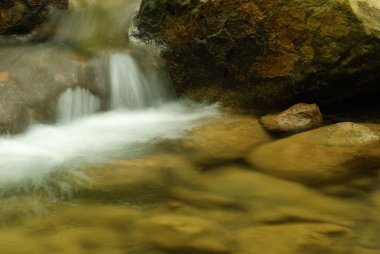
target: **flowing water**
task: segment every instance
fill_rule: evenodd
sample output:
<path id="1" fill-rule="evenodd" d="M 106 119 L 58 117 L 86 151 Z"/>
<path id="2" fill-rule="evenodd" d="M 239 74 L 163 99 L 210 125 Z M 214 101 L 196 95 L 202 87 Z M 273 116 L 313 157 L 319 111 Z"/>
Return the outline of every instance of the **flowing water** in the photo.
<path id="1" fill-rule="evenodd" d="M 131 55 L 118 53 L 111 55 L 110 58 L 111 94 L 110 99 L 111 108 L 119 108 L 123 107 L 132 109 L 137 108 L 145 108 L 162 102 L 168 97 L 164 88 L 160 83 L 160 80 L 148 80 L 142 73 L 139 67 Z"/>
<path id="2" fill-rule="evenodd" d="M 286 143 L 287 138 L 268 135 L 254 116 L 223 112 L 218 105 L 207 105 L 176 99 L 165 71 L 157 59 L 157 48 L 128 40 L 127 32 L 139 1 L 115 1 L 73 0 L 70 4 L 72 10 L 60 18 L 54 34 L 48 42 L 41 44 L 7 46 L 0 48 L 0 116 L 4 119 L 11 119 L 27 128 L 16 135 L 0 135 L 0 254 L 48 254 L 52 253 L 73 254 L 123 254 L 127 253 L 148 254 L 230 254 L 317 254 L 321 253 L 342 254 L 380 254 L 379 238 L 380 232 L 380 188 L 376 171 L 362 170 L 360 176 L 318 185 L 302 180 L 309 172 L 296 172 L 294 182 L 281 170 L 289 167 L 313 169 L 316 164 L 340 167 L 355 151 L 346 146 L 336 148 L 335 136 L 329 134 L 326 147 L 314 140 L 316 136 L 323 139 L 324 135 L 298 136 Z M 379 154 L 378 147 L 362 146 L 356 162 L 363 160 L 362 155 L 368 152 L 372 156 L 364 157 L 367 166 Z M 274 177 L 260 168 L 261 162 L 280 167 L 283 178 Z M 372 130 L 371 139 L 380 135 L 380 127 L 375 124 L 365 124 Z M 344 140 L 344 144 L 360 139 L 362 132 L 355 129 L 353 139 Z M 330 176 L 317 171 L 316 179 Z M 309 160 L 302 160 L 306 150 L 310 156 Z M 298 147 L 296 142 L 308 145 Z"/>
<path id="3" fill-rule="evenodd" d="M 63 93 L 60 97 L 57 104 L 57 108 L 56 117 L 58 122 L 68 122 L 88 116 L 95 113 L 100 110 L 101 103 L 99 99 L 87 90 L 82 88 L 77 87 L 75 88 L 70 88 Z"/>

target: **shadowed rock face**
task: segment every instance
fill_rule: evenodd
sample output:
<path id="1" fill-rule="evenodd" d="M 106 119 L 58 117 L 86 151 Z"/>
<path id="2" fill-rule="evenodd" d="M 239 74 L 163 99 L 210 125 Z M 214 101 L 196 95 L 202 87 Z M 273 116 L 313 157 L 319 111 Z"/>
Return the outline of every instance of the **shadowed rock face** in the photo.
<path id="1" fill-rule="evenodd" d="M 3 0 L 0 4 L 0 34 L 23 34 L 27 33 L 47 19 L 50 13 L 55 10 L 60 9 L 67 9 L 68 5 L 68 0 Z"/>
<path id="2" fill-rule="evenodd" d="M 158 41 L 166 46 L 163 56 L 168 65 L 173 82 L 178 92 L 200 100 L 220 100 L 235 107 L 252 108 L 268 111 L 287 106 L 300 101 L 319 103 L 322 107 L 343 100 L 365 94 L 379 92 L 377 84 L 380 79 L 380 40 L 369 32 L 353 11 L 348 2 L 335 0 L 322 1 L 318 0 L 297 0 L 293 1 L 273 0 L 241 0 L 191 1 L 143 0 L 138 18 L 139 36 L 145 39 Z"/>

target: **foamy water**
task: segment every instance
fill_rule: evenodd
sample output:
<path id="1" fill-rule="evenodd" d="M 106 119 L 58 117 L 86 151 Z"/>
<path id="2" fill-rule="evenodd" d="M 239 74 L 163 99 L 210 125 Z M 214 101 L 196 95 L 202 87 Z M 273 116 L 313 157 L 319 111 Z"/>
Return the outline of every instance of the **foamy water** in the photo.
<path id="1" fill-rule="evenodd" d="M 66 124 L 56 125 L 36 125 L 24 134 L 13 137 L 0 137 L 0 188 L 15 186 L 21 187 L 25 186 L 40 187 L 48 181 L 51 174 L 60 171 L 75 171 L 79 165 L 89 165 L 104 162 L 113 158 L 136 156 L 149 150 L 154 142 L 161 139 L 169 139 L 178 138 L 186 131 L 199 124 L 200 120 L 217 115 L 217 110 L 215 106 L 205 106 L 189 105 L 188 103 L 176 102 L 159 107 L 135 111 L 115 111 L 98 114 Z"/>

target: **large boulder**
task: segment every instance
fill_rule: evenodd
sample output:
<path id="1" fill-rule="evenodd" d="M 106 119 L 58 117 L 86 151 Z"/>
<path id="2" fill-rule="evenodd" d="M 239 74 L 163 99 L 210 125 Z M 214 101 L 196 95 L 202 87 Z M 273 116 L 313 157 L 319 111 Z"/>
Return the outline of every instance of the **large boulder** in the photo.
<path id="1" fill-rule="evenodd" d="M 55 10 L 68 8 L 68 0 L 3 0 L 0 4 L 0 34 L 24 34 L 30 32 L 34 28 L 39 25 L 48 18 L 51 13 Z"/>
<path id="2" fill-rule="evenodd" d="M 1 47 L 0 53 L 0 134 L 7 133 L 14 134 L 23 131 L 31 121 L 46 122 L 53 122 L 56 116 L 56 107 L 59 96 L 68 89 L 76 87 L 81 87 L 90 91 L 101 98 L 106 98 L 107 87 L 101 87 L 99 82 L 95 82 L 98 77 L 94 73 L 94 69 L 90 60 L 84 55 L 68 50 L 60 48 L 36 46 L 17 46 L 15 47 Z"/>
<path id="3" fill-rule="evenodd" d="M 380 79 L 380 46 L 378 22 L 380 9 L 376 1 L 368 0 L 295 0 L 290 2 L 285 0 L 218 0 L 214 1 L 152 0 L 143 0 L 137 19 L 137 36 L 147 40 L 153 40 L 164 45 L 163 57 L 167 63 L 172 80 L 178 92 L 199 100 L 218 100 L 235 107 L 240 107 L 271 110 L 288 106 L 300 101 L 309 102 L 316 102 L 323 107 L 350 98 L 379 93 L 380 89 L 377 85 Z"/>
<path id="4" fill-rule="evenodd" d="M 255 149 L 248 155 L 248 161 L 257 169 L 275 176 L 308 184 L 314 185 L 338 182 L 344 182 L 358 175 L 365 175 L 378 168 L 380 157 L 379 143 L 380 139 L 376 132 L 364 125 L 346 122 L 320 128 L 275 141 L 271 143 L 265 144 Z"/>

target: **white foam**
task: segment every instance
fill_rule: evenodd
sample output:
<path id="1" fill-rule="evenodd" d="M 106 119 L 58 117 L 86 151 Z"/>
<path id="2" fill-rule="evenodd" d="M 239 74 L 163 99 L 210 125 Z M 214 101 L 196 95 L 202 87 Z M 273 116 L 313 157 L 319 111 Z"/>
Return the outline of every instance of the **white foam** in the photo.
<path id="1" fill-rule="evenodd" d="M 196 126 L 201 119 L 213 116 L 218 113 L 215 106 L 196 106 L 177 102 L 154 108 L 133 111 L 129 110 L 115 111 L 97 114 L 67 124 L 53 125 L 36 125 L 25 133 L 17 136 L 0 138 L 0 188 L 12 186 L 23 187 L 21 186 L 43 187 L 51 174 L 60 171 L 75 171 L 79 165 L 84 165 L 98 163 L 117 157 L 127 157 L 142 153 L 150 149 L 153 141 L 159 139 L 171 139 L 180 137 L 184 131 Z"/>

